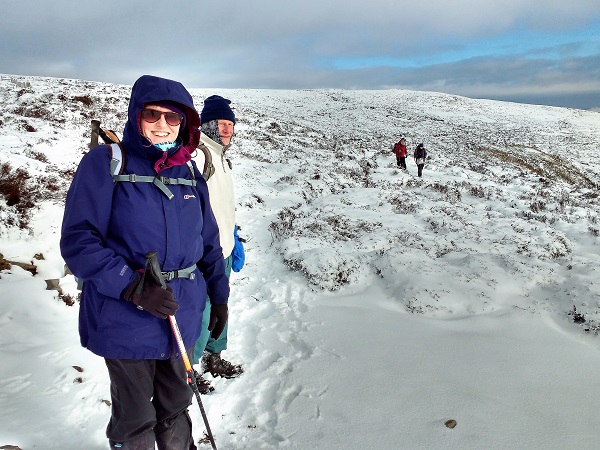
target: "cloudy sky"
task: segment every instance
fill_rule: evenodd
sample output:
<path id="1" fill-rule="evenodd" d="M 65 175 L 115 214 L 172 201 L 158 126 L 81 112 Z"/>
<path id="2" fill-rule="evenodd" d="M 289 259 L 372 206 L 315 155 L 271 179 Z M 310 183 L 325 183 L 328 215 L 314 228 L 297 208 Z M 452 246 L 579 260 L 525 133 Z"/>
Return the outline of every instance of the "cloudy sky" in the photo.
<path id="1" fill-rule="evenodd" d="M 142 74 L 152 74 L 180 80 L 189 88 L 243 88 L 310 89 L 314 88 L 381 89 L 399 88 L 443 92 L 474 97 L 582 108 L 600 108 L 600 2 L 596 0 L 457 0 L 421 0 L 414 2 L 394 0 L 307 0 L 289 3 L 272 0 L 249 1 L 151 0 L 104 0 L 95 4 L 79 0 L 32 0 L 19 2 L 0 0 L 3 12 L 0 18 L 0 73 L 60 77 L 131 84 Z"/>

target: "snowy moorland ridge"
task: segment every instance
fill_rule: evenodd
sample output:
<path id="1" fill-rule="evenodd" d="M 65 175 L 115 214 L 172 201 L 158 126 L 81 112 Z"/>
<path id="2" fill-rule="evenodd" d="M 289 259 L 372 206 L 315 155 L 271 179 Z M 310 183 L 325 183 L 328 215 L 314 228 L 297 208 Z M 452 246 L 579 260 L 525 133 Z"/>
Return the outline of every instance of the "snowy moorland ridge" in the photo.
<path id="1" fill-rule="evenodd" d="M 231 152 L 237 200 L 237 221 L 246 240 L 246 266 L 231 278 L 229 347 L 222 356 L 245 367 L 245 373 L 235 380 L 211 379 L 216 391 L 203 400 L 219 449 L 449 449 L 534 449 L 597 448 L 600 441 L 597 378 L 600 368 L 600 196 L 600 112 L 470 99 L 446 94 L 400 90 L 374 91 L 314 90 L 207 90 L 188 87 L 199 110 L 205 97 L 217 93 L 231 100 L 238 122 Z M 77 331 L 78 293 L 72 275 L 66 275 L 58 247 L 65 194 L 80 158 L 89 148 L 91 119 L 121 135 L 126 116 L 130 86 L 76 80 L 4 75 L 0 76 L 0 254 L 0 448 L 76 450 L 107 448 L 104 432 L 110 413 L 109 385 L 103 359 L 80 347 Z M 421 179 L 410 156 L 407 172 L 397 169 L 391 146 L 404 135 L 411 151 L 422 141 L 430 154 Z M 190 408 L 199 448 L 209 448 L 195 399 Z"/>

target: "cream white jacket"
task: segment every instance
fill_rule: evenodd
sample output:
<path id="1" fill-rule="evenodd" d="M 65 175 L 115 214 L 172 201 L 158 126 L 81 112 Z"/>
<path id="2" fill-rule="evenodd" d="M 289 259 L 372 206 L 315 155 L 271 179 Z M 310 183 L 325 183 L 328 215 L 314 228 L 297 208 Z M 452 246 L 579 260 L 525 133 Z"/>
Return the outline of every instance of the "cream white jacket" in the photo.
<path id="1" fill-rule="evenodd" d="M 232 175 L 232 172 L 224 155 L 224 147 L 220 144 L 215 142 L 203 133 L 201 133 L 200 141 L 208 148 L 211 154 L 215 171 L 211 177 L 207 181 L 211 205 L 219 230 L 220 242 L 223 252 L 224 259 L 230 256 L 233 250 L 234 244 L 235 208 L 235 200 Z M 205 161 L 204 153 L 197 150 L 197 154 L 194 158 L 199 168 L 203 168 Z"/>

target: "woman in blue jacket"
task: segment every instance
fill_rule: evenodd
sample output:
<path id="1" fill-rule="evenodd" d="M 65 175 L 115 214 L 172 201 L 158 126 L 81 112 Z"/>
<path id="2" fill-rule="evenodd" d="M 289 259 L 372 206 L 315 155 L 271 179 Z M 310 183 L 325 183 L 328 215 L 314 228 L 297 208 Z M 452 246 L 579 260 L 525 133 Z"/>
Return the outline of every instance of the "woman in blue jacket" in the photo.
<path id="1" fill-rule="evenodd" d="M 82 346 L 105 359 L 111 383 L 112 412 L 106 433 L 112 448 L 129 449 L 154 449 L 155 442 L 159 449 L 195 449 L 187 408 L 191 402 L 193 392 L 188 385 L 186 372 L 167 318 L 175 314 L 185 347 L 190 352 L 200 333 L 200 319 L 208 296 L 211 302 L 211 323 L 215 332 L 220 332 L 226 323 L 229 286 L 219 241 L 218 228 L 210 206 L 207 186 L 191 157 L 199 142 L 200 119 L 189 93 L 181 83 L 145 74 L 133 86 L 121 145 L 123 170 L 115 180 L 110 170 L 112 150 L 109 146 L 95 147 L 82 158 L 67 195 L 60 243 L 62 256 L 74 275 L 83 282 L 80 307 L 79 329 Z M 146 254 L 156 250 L 161 269 L 169 283 L 166 290 L 152 282 L 152 277 L 142 277 Z"/>

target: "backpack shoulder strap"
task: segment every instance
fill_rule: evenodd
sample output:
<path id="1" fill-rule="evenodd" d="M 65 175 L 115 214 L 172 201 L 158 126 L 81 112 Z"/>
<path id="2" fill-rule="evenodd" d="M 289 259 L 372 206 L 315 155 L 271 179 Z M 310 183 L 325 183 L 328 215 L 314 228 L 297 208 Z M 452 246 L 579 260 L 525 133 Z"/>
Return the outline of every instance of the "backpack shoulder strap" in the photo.
<path id="1" fill-rule="evenodd" d="M 169 199 L 173 198 L 173 194 L 167 185 L 179 185 L 196 186 L 197 182 L 195 178 L 193 166 L 190 160 L 186 163 L 192 179 L 180 178 L 172 178 L 160 176 L 141 176 L 133 174 L 123 174 L 125 166 L 125 153 L 119 142 L 110 145 L 111 152 L 110 171 L 115 184 L 120 181 L 136 183 L 151 183 L 158 187 Z"/>
<path id="2" fill-rule="evenodd" d="M 189 162 L 188 160 L 186 164 L 187 166 L 192 180 L 195 180 L 195 176 L 193 164 L 192 165 L 191 159 Z"/>
<path id="3" fill-rule="evenodd" d="M 113 178 L 118 175 L 122 174 L 125 165 L 124 160 L 125 155 L 119 143 L 114 143 L 110 145 L 111 152 L 110 171 Z M 117 182 L 117 179 L 114 180 Z"/>
<path id="4" fill-rule="evenodd" d="M 214 165 L 212 161 L 212 156 L 210 151 L 204 143 L 200 143 L 199 148 L 204 154 L 204 166 L 202 170 L 202 174 L 206 182 L 214 174 L 215 170 Z"/>

